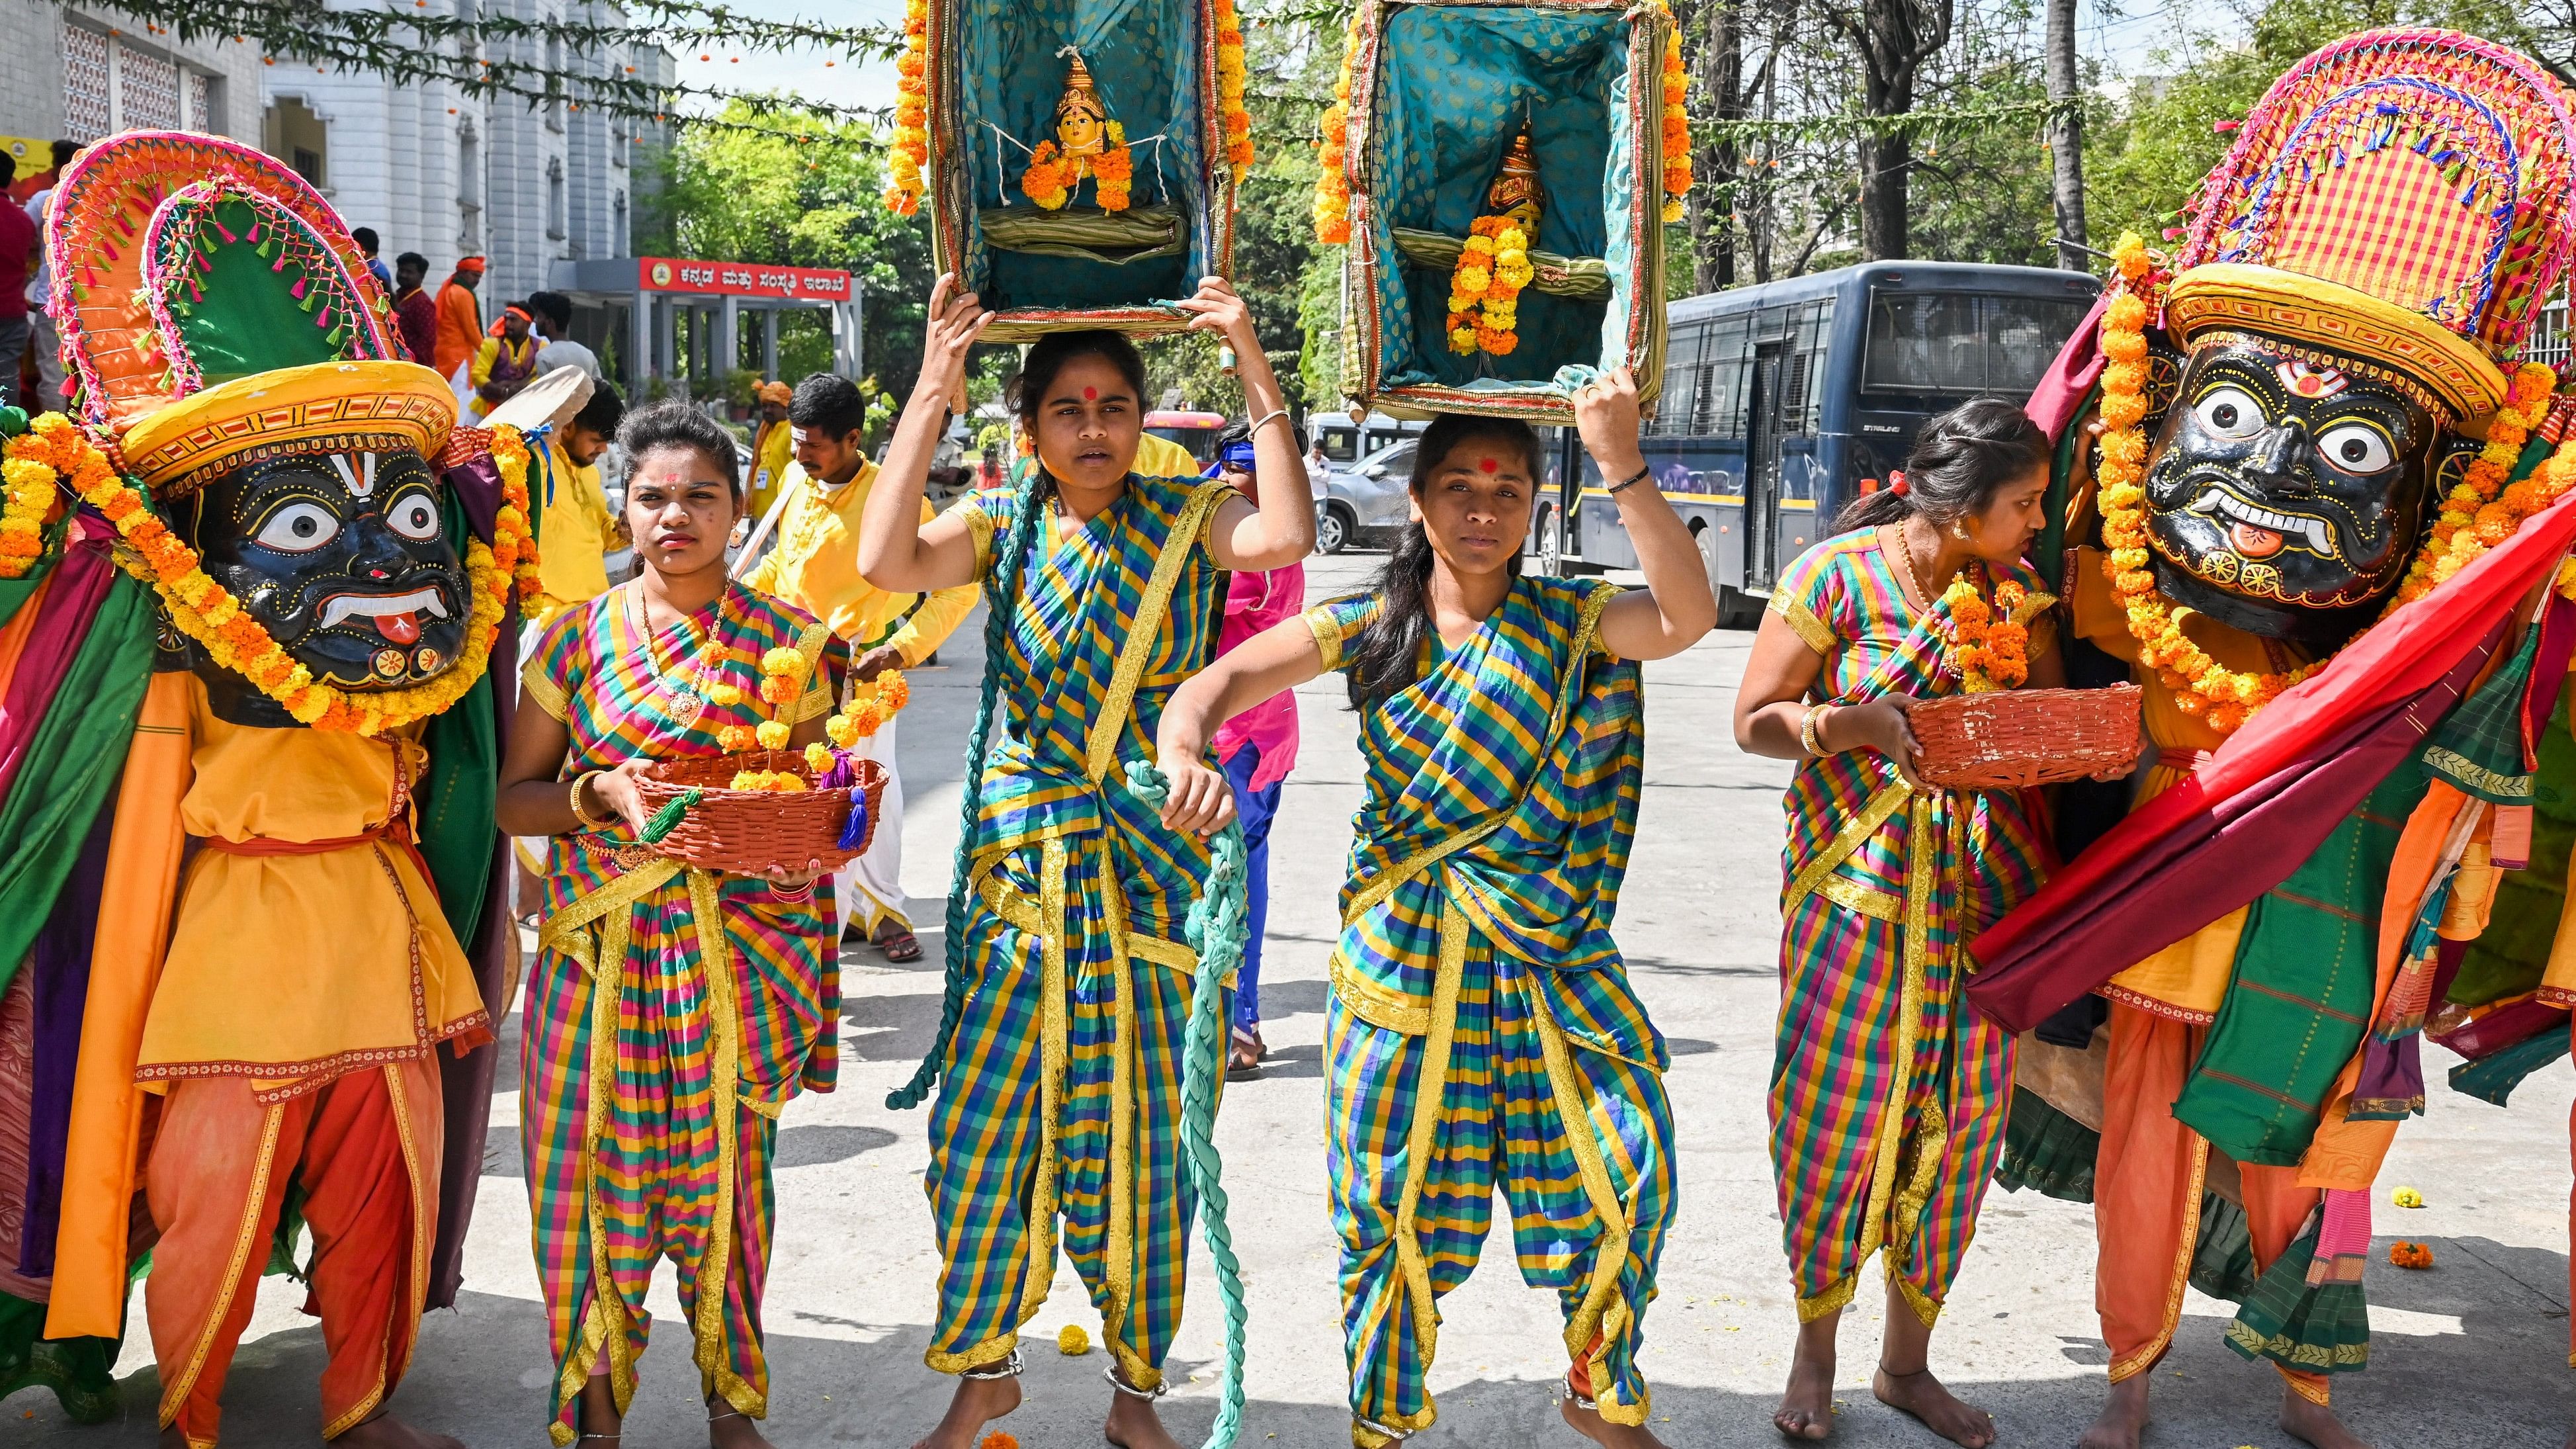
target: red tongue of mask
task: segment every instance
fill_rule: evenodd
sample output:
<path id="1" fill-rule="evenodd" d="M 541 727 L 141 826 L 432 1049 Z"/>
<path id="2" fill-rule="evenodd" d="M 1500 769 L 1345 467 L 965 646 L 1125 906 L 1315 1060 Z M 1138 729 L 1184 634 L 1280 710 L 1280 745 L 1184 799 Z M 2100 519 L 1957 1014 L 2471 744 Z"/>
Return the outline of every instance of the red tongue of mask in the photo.
<path id="1" fill-rule="evenodd" d="M 2280 533 L 2237 521 L 2231 527 L 2229 533 L 2231 543 L 2237 553 L 2247 558 L 2258 559 L 2267 558 L 2281 550 L 2285 541 Z"/>
<path id="2" fill-rule="evenodd" d="M 374 616 L 376 626 L 383 637 L 397 645 L 408 646 L 419 640 L 420 633 L 415 610 Z"/>

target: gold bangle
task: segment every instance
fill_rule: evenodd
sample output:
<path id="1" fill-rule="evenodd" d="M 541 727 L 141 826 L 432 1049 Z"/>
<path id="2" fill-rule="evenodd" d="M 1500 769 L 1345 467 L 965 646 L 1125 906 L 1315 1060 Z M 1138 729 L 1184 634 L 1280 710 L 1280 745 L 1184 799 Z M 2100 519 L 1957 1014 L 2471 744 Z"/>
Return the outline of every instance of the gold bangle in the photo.
<path id="1" fill-rule="evenodd" d="M 1802 718 L 1800 737 L 1803 749 L 1812 757 L 1823 758 L 1829 753 L 1824 747 L 1821 738 L 1821 727 L 1832 706 L 1820 703 L 1809 707 Z"/>
<path id="2" fill-rule="evenodd" d="M 596 831 L 604 829 L 613 822 L 594 817 L 586 810 L 583 800 L 584 787 L 595 777 L 605 772 L 590 769 L 577 775 L 572 782 L 569 794 L 570 807 L 582 829 Z"/>

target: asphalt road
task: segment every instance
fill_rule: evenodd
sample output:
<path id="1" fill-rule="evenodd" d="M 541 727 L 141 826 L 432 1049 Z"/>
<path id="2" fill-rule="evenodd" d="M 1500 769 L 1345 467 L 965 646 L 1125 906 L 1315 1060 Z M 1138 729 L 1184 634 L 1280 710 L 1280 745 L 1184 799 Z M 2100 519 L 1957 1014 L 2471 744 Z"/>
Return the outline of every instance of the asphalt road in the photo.
<path id="1" fill-rule="evenodd" d="M 1674 1446 L 1776 1444 L 1768 1420 L 1795 1326 L 1766 1151 L 1763 1103 L 1775 1016 L 1780 764 L 1736 753 L 1725 720 L 1751 635 L 1723 632 L 1649 671 L 1647 787 L 1617 930 L 1642 994 L 1669 1038 L 1683 1203 L 1645 1332 L 1656 1432 Z M 845 959 L 842 1088 L 789 1106 L 778 1145 L 778 1238 L 766 1302 L 775 1443 L 902 1449 L 937 1418 L 950 1382 L 922 1367 L 936 1263 L 923 1193 L 924 1113 L 889 1114 L 880 1101 L 923 1051 L 937 1015 L 940 906 L 955 832 L 955 779 L 981 655 L 972 626 L 947 652 L 948 670 L 917 674 L 901 740 L 908 794 L 906 874 L 929 959 L 898 969 L 865 952 Z M 2404 1128 L 2380 1185 L 2371 1369 L 2337 1385 L 2346 1419 L 2383 1446 L 2559 1445 L 2569 1425 L 2566 1119 L 2576 1077 L 2563 1063 L 2526 1085 L 2508 1112 L 2437 1090 L 2428 1117 Z M 1327 680 L 1300 693 L 1305 745 L 1277 824 L 1263 998 L 1273 1062 L 1258 1079 L 1229 1086 L 1219 1129 L 1252 1312 L 1244 1444 L 1255 1449 L 1338 1449 L 1348 1443 L 1334 1245 L 1326 1209 L 1319 1048 L 1334 903 L 1360 778 L 1351 719 Z M 2003 1445 L 2070 1445 L 2102 1397 L 2104 1352 L 2092 1311 L 2090 1209 L 1995 1192 L 1934 1348 L 1936 1369 L 1999 1419 Z M 541 1446 L 549 1365 L 515 1125 L 519 1097 L 503 1074 L 459 1310 L 430 1317 L 396 1410 L 476 1446 Z M 1550 1403 L 1564 1360 L 1553 1297 L 1521 1284 L 1505 1219 L 1473 1281 L 1445 1301 L 1429 1447 L 1573 1444 Z M 2280 1449 L 2275 1378 L 2222 1346 L 2229 1306 L 2193 1295 L 2156 1387 L 2155 1446 Z M 270 1278 L 227 1389 L 227 1444 L 307 1444 L 316 1437 L 319 1335 L 290 1283 Z M 1068 1267 L 1029 1335 L 1028 1405 L 1004 1424 L 1027 1449 L 1099 1445 L 1102 1351 L 1068 1360 L 1051 1346 L 1061 1325 L 1100 1326 Z M 625 1449 L 677 1449 L 706 1443 L 686 1332 L 666 1272 Z M 8 1400 L 0 1441 L 135 1446 L 152 1442 L 156 1388 L 137 1301 L 125 1357 L 122 1425 L 75 1429 L 40 1391 Z M 1936 1440 L 1868 1395 L 1881 1312 L 1870 1293 L 1845 1323 L 1839 1444 L 1930 1446 Z M 1212 1289 L 1195 1295 L 1174 1355 L 1167 1421 L 1190 1444 L 1208 1427 L 1219 1333 Z M 1357 587 L 1376 558 L 1362 553 L 1310 564 L 1311 598 Z M 2410 1274 L 2384 1265 L 2385 1244 L 2400 1235 L 2432 1244 L 2437 1268 Z M 2429 1206 L 2409 1213 L 2385 1205 L 2395 1184 L 2418 1186 Z"/>

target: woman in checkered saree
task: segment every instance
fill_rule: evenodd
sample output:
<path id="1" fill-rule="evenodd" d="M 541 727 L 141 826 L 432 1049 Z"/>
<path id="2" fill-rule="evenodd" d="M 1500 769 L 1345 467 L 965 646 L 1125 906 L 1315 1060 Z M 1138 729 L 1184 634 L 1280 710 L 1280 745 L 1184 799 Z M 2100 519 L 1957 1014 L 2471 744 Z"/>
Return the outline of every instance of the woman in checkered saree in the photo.
<path id="1" fill-rule="evenodd" d="M 830 1091 L 835 1076 L 838 978 L 829 875 L 782 867 L 766 880 L 689 870 L 638 845 L 646 815 L 633 776 L 653 761 L 720 754 L 719 729 L 759 723 L 760 660 L 772 649 L 797 648 L 809 663 L 805 692 L 776 711 L 798 747 L 819 738 L 847 652 L 824 625 L 791 606 L 727 582 L 724 549 L 742 492 L 730 439 L 702 414 L 676 402 L 629 415 L 618 439 L 632 461 L 626 506 L 644 575 L 555 619 L 531 653 L 501 779 L 499 822 L 511 835 L 551 837 L 538 962 L 529 977 L 523 1024 L 522 1127 L 537 1260 L 554 1350 L 550 1435 L 557 1445 L 618 1435 L 651 1321 L 643 1302 L 659 1259 L 673 1260 L 717 1449 L 762 1449 L 768 1389 L 760 1315 L 774 1200 L 769 1169 L 778 1113 L 799 1091 Z"/>
<path id="2" fill-rule="evenodd" d="M 1509 1203 L 1524 1281 L 1557 1292 L 1566 1322 L 1567 1422 L 1601 1444 L 1649 1447 L 1649 1394 L 1634 1357 L 1676 1197 L 1663 1042 L 1631 986 L 1609 930 L 1633 832 L 1642 760 L 1641 661 L 1679 653 L 1715 624 L 1715 606 L 1694 540 L 1656 488 L 1638 451 L 1634 384 L 1624 369 L 1576 393 L 1577 420 L 1643 563 L 1648 589 L 1518 576 L 1519 555 L 1542 470 L 1536 434 L 1523 422 L 1449 416 L 1432 423 L 1417 450 L 1412 523 L 1373 591 L 1325 604 L 1242 645 L 1181 689 L 1164 716 L 1158 756 L 1174 780 L 1166 821 L 1196 833 L 1231 814 L 1227 782 L 1205 766 L 1205 745 L 1216 722 L 1327 671 L 1342 671 L 1360 720 L 1368 792 L 1358 817 L 1326 1025 L 1328 1166 L 1341 1259 L 1354 1443 L 1376 1449 L 1430 1426 L 1436 1411 L 1425 1386 L 1439 1324 L 1435 1301 L 1465 1281 L 1480 1253 L 1497 1185 Z"/>
<path id="3" fill-rule="evenodd" d="M 1018 1330 L 1048 1297 L 1060 1242 L 1102 1317 L 1112 1390 L 1106 1437 L 1131 1449 L 1171 1446 L 1152 1406 L 1182 1310 L 1187 1233 L 1195 1203 L 1181 1159 L 1181 1050 L 1196 961 L 1181 939 L 1184 915 L 1210 864 L 1203 838 L 1169 829 L 1125 787 L 1124 762 L 1151 760 L 1152 732 L 1172 689 L 1214 653 L 1224 570 L 1270 570 L 1301 559 L 1313 543 L 1313 502 L 1294 436 L 1241 300 L 1214 278 L 1180 306 L 1235 350 L 1253 419 L 1259 507 L 1219 481 L 1138 475 L 1146 378 L 1133 345 L 1109 331 L 1051 332 L 1031 348 L 1008 394 L 1037 463 L 1011 490 L 978 492 L 924 524 L 918 502 L 951 396 L 985 313 L 944 278 L 933 297 L 924 366 L 862 520 L 859 568 L 873 585 L 906 593 L 981 583 L 990 602 L 981 704 L 968 746 L 958 865 L 947 923 L 948 991 L 931 1059 L 891 1104 L 914 1106 L 937 1076 L 926 1183 L 943 1263 L 927 1364 L 960 1379 L 929 1449 L 964 1449 L 1020 1401 Z"/>
<path id="4" fill-rule="evenodd" d="M 1770 602 L 1738 697 L 1735 736 L 1747 752 L 1801 761 L 1788 792 L 1781 1006 L 1769 1102 L 1775 1175 L 1801 1328 L 1787 1390 L 1773 1418 L 1783 1435 L 1820 1440 L 1831 1432 L 1835 1328 L 1870 1259 L 1885 1247 L 1887 1327 L 1874 1388 L 1880 1398 L 1970 1449 L 1993 1442 L 1989 1416 L 1953 1398 L 1927 1368 L 1930 1331 L 1973 1234 L 1976 1210 L 2003 1144 L 2013 1042 L 1960 994 L 1962 943 L 2039 887 L 2046 853 L 2018 794 L 1917 788 L 1905 706 L 1962 687 L 1944 594 L 1955 576 L 1974 579 L 1989 602 L 2006 582 L 2022 589 L 2029 684 L 2051 688 L 2064 678 L 2039 579 L 2019 561 L 2038 528 L 2048 477 L 2047 437 L 2011 402 L 1983 398 L 1928 422 L 1891 488 L 1861 495 L 1826 537 L 1791 564 Z"/>

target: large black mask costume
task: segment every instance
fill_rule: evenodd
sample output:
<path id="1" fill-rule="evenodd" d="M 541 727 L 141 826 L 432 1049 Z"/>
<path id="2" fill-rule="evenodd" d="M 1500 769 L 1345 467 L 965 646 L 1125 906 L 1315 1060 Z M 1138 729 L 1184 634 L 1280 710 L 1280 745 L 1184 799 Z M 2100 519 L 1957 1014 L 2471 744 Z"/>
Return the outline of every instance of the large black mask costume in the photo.
<path id="1" fill-rule="evenodd" d="M 2397 584 L 2424 527 L 2439 424 L 2421 390 L 2360 365 L 2337 365 L 2318 354 L 2243 335 L 2220 335 L 2196 346 L 2151 454 L 2146 487 L 2150 538 L 2159 589 L 2171 598 L 2247 632 L 2321 645 L 2340 643 Z"/>
<path id="2" fill-rule="evenodd" d="M 227 472 L 203 488 L 197 500 L 197 544 L 207 569 L 317 682 L 350 691 L 376 691 L 417 685 L 451 668 L 461 652 L 469 609 L 464 570 L 442 531 L 438 476 L 417 450 L 399 448 L 386 451 L 301 454 L 266 460 Z M 219 717 L 238 724 L 286 728 L 294 723 L 281 706 L 198 653 L 191 657 Z"/>

